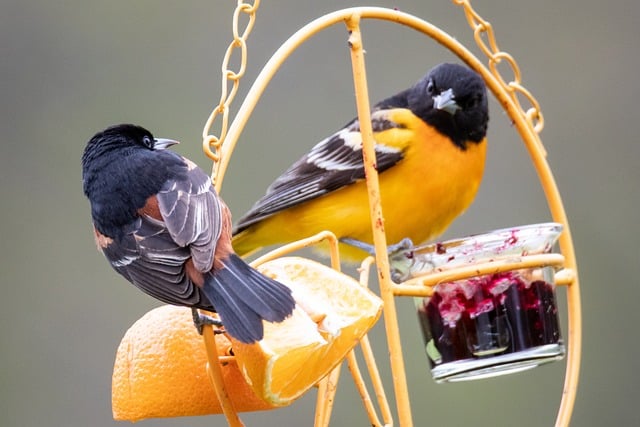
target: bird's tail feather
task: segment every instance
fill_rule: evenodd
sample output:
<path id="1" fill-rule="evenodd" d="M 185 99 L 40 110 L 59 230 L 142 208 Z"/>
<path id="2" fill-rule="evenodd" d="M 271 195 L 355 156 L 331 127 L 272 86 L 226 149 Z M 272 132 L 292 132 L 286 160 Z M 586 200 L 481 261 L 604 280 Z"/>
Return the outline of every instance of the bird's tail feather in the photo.
<path id="1" fill-rule="evenodd" d="M 238 256 L 231 253 L 228 258 L 222 262 L 223 268 L 215 270 L 206 278 L 203 291 L 215 308 L 221 319 L 227 332 L 232 336 L 242 342 L 249 343 L 261 340 L 263 336 L 262 319 L 272 322 L 280 322 L 291 314 L 296 304 L 288 287 L 275 280 L 263 275 L 248 265 Z"/>

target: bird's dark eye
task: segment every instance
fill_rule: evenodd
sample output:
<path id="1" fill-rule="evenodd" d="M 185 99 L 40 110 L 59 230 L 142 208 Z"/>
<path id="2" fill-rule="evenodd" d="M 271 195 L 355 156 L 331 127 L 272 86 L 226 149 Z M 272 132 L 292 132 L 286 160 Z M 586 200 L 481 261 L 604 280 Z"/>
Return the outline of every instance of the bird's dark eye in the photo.
<path id="1" fill-rule="evenodd" d="M 465 104 L 466 109 L 472 109 L 477 107 L 480 103 L 480 97 L 478 96 L 474 96 L 470 98 L 469 99 Z"/>
<path id="2" fill-rule="evenodd" d="M 150 148 L 154 147 L 153 146 L 153 139 L 150 137 L 146 135 L 145 135 L 142 140 L 144 146 Z"/>
<path id="3" fill-rule="evenodd" d="M 426 89 L 428 95 L 433 95 L 435 90 L 435 85 L 433 81 L 433 80 L 430 79 L 428 82 Z"/>

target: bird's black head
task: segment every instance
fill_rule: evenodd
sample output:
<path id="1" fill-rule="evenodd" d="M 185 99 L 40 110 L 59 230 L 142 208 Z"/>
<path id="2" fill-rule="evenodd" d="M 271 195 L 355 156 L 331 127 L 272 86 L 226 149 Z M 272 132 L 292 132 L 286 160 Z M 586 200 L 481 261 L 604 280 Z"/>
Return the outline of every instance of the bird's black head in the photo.
<path id="1" fill-rule="evenodd" d="M 136 152 L 143 151 L 163 150 L 179 142 L 167 139 L 155 139 L 151 132 L 140 126 L 129 124 L 120 124 L 111 126 L 97 133 L 90 139 L 85 148 L 82 158 L 83 181 L 91 170 L 102 169 L 105 162 L 110 162 L 117 158 L 123 159 Z"/>
<path id="2" fill-rule="evenodd" d="M 486 87 L 481 77 L 469 68 L 456 64 L 444 63 L 438 65 L 429 71 L 408 93 L 408 103 L 410 109 L 428 123 L 451 138 L 455 144 L 462 149 L 466 148 L 468 142 L 477 143 L 482 141 L 486 135 L 488 120 L 488 103 Z"/>
<path id="3" fill-rule="evenodd" d="M 151 132 L 142 127 L 131 124 L 119 124 L 107 128 L 95 134 L 88 142 L 82 158 L 83 168 L 95 158 L 109 152 L 120 151 L 124 154 L 131 151 L 140 149 L 153 150 L 161 150 L 177 143 L 176 141 L 161 139 L 155 139 Z"/>
<path id="4" fill-rule="evenodd" d="M 95 134 L 87 144 L 82 157 L 82 176 L 84 192 L 91 202 L 92 214 L 95 226 L 101 233 L 110 237 L 115 237 L 122 231 L 122 227 L 135 219 L 137 210 L 143 207 L 149 197 L 157 193 L 165 182 L 171 177 L 187 169 L 181 157 L 164 149 L 178 142 L 171 140 L 154 138 L 151 132 L 139 126 L 128 124 L 120 124 L 108 128 Z"/>

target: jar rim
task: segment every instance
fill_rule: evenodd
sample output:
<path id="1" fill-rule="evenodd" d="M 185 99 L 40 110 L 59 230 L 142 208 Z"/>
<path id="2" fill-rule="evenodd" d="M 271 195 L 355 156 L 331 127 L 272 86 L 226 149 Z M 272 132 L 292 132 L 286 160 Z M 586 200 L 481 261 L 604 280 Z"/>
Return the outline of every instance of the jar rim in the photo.
<path id="1" fill-rule="evenodd" d="M 440 268 L 449 268 L 461 265 L 491 260 L 499 257 L 520 256 L 547 253 L 551 252 L 563 229 L 562 223 L 548 222 L 495 229 L 491 231 L 401 250 L 391 255 L 390 260 L 392 271 L 394 277 L 409 277 L 430 272 Z"/>

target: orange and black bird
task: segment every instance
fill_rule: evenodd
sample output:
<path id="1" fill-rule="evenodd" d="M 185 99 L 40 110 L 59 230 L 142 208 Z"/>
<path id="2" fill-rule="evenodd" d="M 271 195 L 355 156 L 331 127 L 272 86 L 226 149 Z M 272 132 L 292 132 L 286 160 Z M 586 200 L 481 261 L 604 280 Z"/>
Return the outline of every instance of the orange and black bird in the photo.
<path id="1" fill-rule="evenodd" d="M 469 68 L 455 64 L 444 63 L 433 68 L 413 86 L 376 104 L 371 113 L 381 197 L 387 241 L 393 243 L 408 239 L 417 244 L 437 237 L 471 204 L 480 185 L 485 164 L 487 127 L 489 118 L 487 92 L 482 78 Z M 265 246 L 297 240 L 325 230 L 332 231 L 343 242 L 348 242 L 362 248 L 373 243 L 362 153 L 362 139 L 358 120 L 354 119 L 340 130 L 319 143 L 272 183 L 264 195 L 238 222 L 234 231 L 233 245 L 238 254 L 246 254 Z M 365 252 L 342 244 L 341 252 L 348 260 L 360 259 Z"/>
<path id="2" fill-rule="evenodd" d="M 252 343 L 263 338 L 263 321 L 280 322 L 291 314 L 295 303 L 289 288 L 253 269 L 234 253 L 231 244 L 231 218 L 229 210 L 213 188 L 209 176 L 191 161 L 167 149 L 178 142 L 172 140 L 155 138 L 148 130 L 130 123 L 110 127 L 94 135 L 87 144 L 82 157 L 82 171 L 83 189 L 90 202 L 96 243 L 114 269 L 141 290 L 166 303 L 217 312 L 226 331 L 241 342 Z"/>

